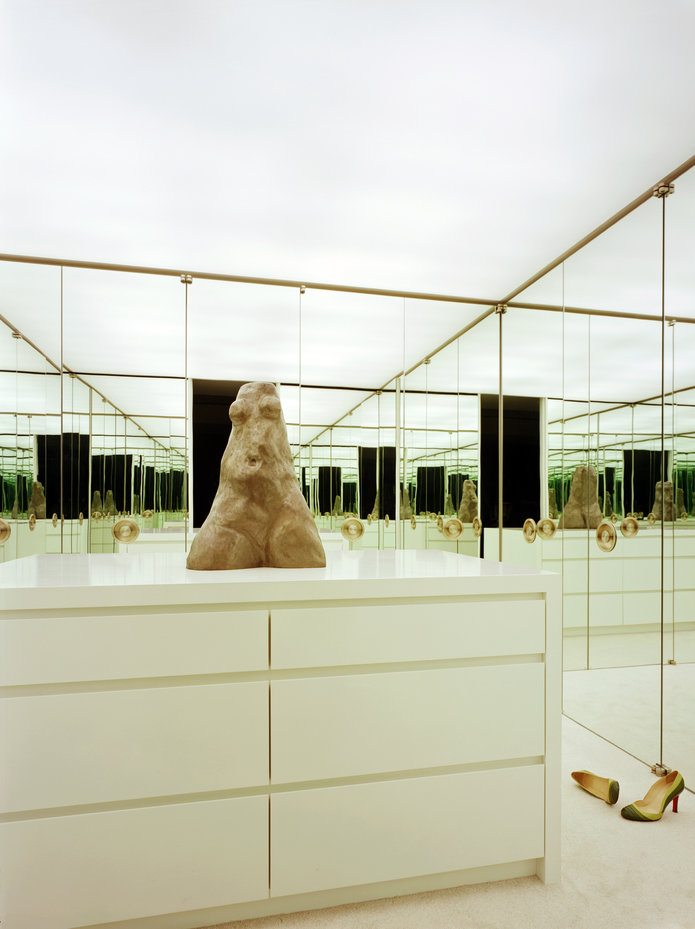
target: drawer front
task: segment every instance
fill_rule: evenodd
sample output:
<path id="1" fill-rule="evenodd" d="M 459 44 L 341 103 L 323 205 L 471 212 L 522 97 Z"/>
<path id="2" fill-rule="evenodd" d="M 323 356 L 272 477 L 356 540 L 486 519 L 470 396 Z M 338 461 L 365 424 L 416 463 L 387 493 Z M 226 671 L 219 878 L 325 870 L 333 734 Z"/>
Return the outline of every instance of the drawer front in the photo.
<path id="1" fill-rule="evenodd" d="M 544 766 L 531 766 L 273 794 L 271 798 L 271 897 L 322 890 L 536 858 L 544 856 L 543 813 Z"/>
<path id="2" fill-rule="evenodd" d="M 686 558 L 680 547 L 677 539 L 677 556 L 675 562 L 675 586 L 677 590 L 688 590 L 692 591 L 695 587 L 695 571 L 693 566 L 695 559 L 695 552 Z M 671 562 L 666 562 L 667 566 L 665 570 L 667 577 L 666 582 L 669 586 L 673 586 L 674 579 L 673 576 L 669 577 Z"/>
<path id="3" fill-rule="evenodd" d="M 51 695 L 5 699 L 0 706 L 0 728 L 3 733 L 3 750 L 0 759 L 1 799 L 3 811 L 17 811 L 263 785 L 268 779 L 268 682 L 247 683 Z"/>
<path id="4" fill-rule="evenodd" d="M 34 619 L 17 618 L 0 621 L 0 685 L 13 685 L 214 673 L 260 670 L 267 668 L 268 647 L 267 638 L 268 615 L 266 610 L 237 612 L 202 612 Z"/>
<path id="5" fill-rule="evenodd" d="M 590 592 L 588 599 L 589 605 L 590 624 L 592 628 L 604 626 L 616 626 L 623 624 L 623 592 L 612 593 L 598 592 Z"/>
<path id="6" fill-rule="evenodd" d="M 141 809 L 56 817 L 1 824 L 0 829 L 5 897 L 3 923 L 11 929 L 62 929 L 268 898 L 268 797 L 261 796 L 196 803 L 170 805 Z"/>
<path id="7" fill-rule="evenodd" d="M 565 594 L 575 594 L 601 592 L 621 591 L 623 582 L 622 577 L 623 563 L 617 547 L 612 553 L 599 553 L 601 560 L 592 556 L 590 563 L 585 560 L 566 560 L 563 564 L 562 570 L 563 580 L 563 589 Z"/>
<path id="8" fill-rule="evenodd" d="M 695 591 L 677 591 L 675 595 L 675 608 L 676 612 L 675 619 L 679 622 L 695 622 Z"/>
<path id="9" fill-rule="evenodd" d="M 587 623 L 587 609 L 588 597 L 586 593 L 580 594 L 569 594 L 565 593 L 563 597 L 563 624 L 565 628 L 576 627 L 586 627 Z M 616 624 L 620 621 L 621 620 L 616 620 Z"/>
<path id="10" fill-rule="evenodd" d="M 271 689 L 272 737 L 272 777 L 274 784 L 534 756 L 544 755 L 544 666 L 539 663 L 524 664 L 379 674 L 348 675 L 272 682 Z"/>
<path id="11" fill-rule="evenodd" d="M 660 556 L 657 552 L 653 558 L 636 557 L 632 558 L 625 558 L 623 569 L 623 589 L 630 592 L 659 590 L 661 581 Z"/>
<path id="12" fill-rule="evenodd" d="M 400 604 L 386 603 L 382 605 L 273 610 L 271 616 L 272 667 L 276 669 L 305 667 L 318 667 L 490 656 L 541 653 L 545 651 L 545 604 L 543 600 L 501 600 L 497 601 L 466 601 L 437 604 Z"/>
<path id="13" fill-rule="evenodd" d="M 661 596 L 659 592 L 627 592 L 623 594 L 623 624 L 628 625 L 647 623 L 656 624 L 660 623 L 661 607 Z"/>

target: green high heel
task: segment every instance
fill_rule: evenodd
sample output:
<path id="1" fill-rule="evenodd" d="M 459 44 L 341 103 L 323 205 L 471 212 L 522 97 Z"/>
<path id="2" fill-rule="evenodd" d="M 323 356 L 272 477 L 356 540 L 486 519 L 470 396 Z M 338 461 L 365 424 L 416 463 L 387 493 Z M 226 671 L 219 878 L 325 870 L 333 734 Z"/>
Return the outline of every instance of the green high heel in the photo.
<path id="1" fill-rule="evenodd" d="M 619 782 L 612 779 L 600 777 L 586 770 L 572 772 L 571 775 L 575 782 L 587 792 L 611 805 L 617 802 L 619 794 Z"/>
<path id="2" fill-rule="evenodd" d="M 650 788 L 644 798 L 625 807 L 621 810 L 621 814 L 624 818 L 635 821 L 656 821 L 661 818 L 669 802 L 673 801 L 673 811 L 677 813 L 678 805 L 678 797 L 685 787 L 683 776 L 675 770 L 669 774 L 657 780 Z"/>

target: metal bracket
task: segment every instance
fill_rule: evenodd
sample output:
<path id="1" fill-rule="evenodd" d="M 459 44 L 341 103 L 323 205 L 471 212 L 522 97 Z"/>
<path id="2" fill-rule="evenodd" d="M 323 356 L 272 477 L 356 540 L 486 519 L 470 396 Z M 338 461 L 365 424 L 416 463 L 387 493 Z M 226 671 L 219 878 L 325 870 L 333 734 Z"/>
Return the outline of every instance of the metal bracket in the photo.
<path id="1" fill-rule="evenodd" d="M 509 307 L 505 304 L 499 304 L 495 306 L 495 313 L 498 315 L 502 315 L 506 313 L 508 308 Z"/>
<path id="2" fill-rule="evenodd" d="M 657 198 L 664 198 L 674 193 L 675 187 L 673 183 L 668 184 L 663 184 L 658 186 L 653 189 L 653 196 Z"/>
<path id="3" fill-rule="evenodd" d="M 192 274 L 181 274 L 180 279 L 181 283 L 188 285 L 193 283 L 193 278 Z"/>
<path id="4" fill-rule="evenodd" d="M 660 763 L 655 763 L 651 768 L 652 773 L 659 777 L 662 777 L 670 773 L 672 769 Z"/>
<path id="5" fill-rule="evenodd" d="M 22 340 L 22 334 L 18 331 L 12 331 L 11 336 L 13 339 L 18 340 Z"/>
<path id="6" fill-rule="evenodd" d="M 677 664 L 676 660 L 672 658 L 673 659 L 668 659 L 667 663 L 670 665 L 675 665 Z"/>
<path id="7" fill-rule="evenodd" d="M 668 319 L 667 322 L 669 327 L 674 327 L 676 322 L 676 320 L 674 319 Z"/>
<path id="8" fill-rule="evenodd" d="M 306 285 L 302 284 L 301 286 L 300 284 L 300 294 L 304 294 L 306 291 Z"/>

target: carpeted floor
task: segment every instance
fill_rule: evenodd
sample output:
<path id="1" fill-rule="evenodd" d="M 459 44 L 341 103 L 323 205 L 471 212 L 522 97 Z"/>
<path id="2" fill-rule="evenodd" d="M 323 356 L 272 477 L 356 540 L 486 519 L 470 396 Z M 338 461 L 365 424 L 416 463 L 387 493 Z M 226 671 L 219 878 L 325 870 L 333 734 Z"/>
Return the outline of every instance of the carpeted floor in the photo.
<path id="1" fill-rule="evenodd" d="M 561 884 L 545 885 L 534 877 L 440 891 L 322 910 L 223 924 L 225 929 L 483 929 L 690 929 L 695 929 L 695 795 L 685 791 L 677 815 L 669 811 L 657 823 L 635 823 L 621 819 L 620 807 L 643 796 L 654 779 L 647 767 L 569 719 L 563 719 L 563 878 Z M 583 768 L 620 780 L 620 799 L 613 808 L 583 792 L 570 778 L 570 771 Z M 695 784 L 695 771 L 682 770 L 686 781 Z"/>
<path id="2" fill-rule="evenodd" d="M 563 707 L 568 716 L 651 765 L 659 760 L 660 690 L 659 666 L 647 666 L 565 672 Z M 664 717 L 663 760 L 668 766 L 690 771 L 695 787 L 695 721 L 692 710 L 695 691 L 695 664 L 664 665 Z"/>
<path id="3" fill-rule="evenodd" d="M 589 655 L 588 668 L 610 668 L 647 665 L 658 665 L 661 660 L 661 637 L 659 632 L 623 632 L 615 634 L 606 634 L 599 631 L 592 631 L 588 644 L 586 635 L 575 630 L 570 634 L 565 633 L 563 643 L 563 667 L 565 671 L 574 670 L 584 670 L 587 666 L 587 643 Z M 675 632 L 672 626 L 667 626 L 664 638 L 664 660 L 674 659 L 679 663 L 695 662 L 695 630 L 679 627 Z"/>

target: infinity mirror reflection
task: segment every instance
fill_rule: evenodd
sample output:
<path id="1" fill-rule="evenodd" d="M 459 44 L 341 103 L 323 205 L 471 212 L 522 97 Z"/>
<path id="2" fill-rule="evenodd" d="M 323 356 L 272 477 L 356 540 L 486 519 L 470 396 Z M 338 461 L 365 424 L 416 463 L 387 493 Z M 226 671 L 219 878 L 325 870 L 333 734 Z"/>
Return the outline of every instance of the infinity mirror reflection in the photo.
<path id="1" fill-rule="evenodd" d="M 0 285 L 7 309 L 0 326 L 0 516 L 0 561 L 41 553 L 184 552 L 207 514 L 219 480 L 219 463 L 230 432 L 228 408 L 241 384 L 255 379 L 277 383 L 298 481 L 327 549 L 434 548 L 511 561 L 562 573 L 566 713 L 647 761 L 684 751 L 680 712 L 695 684 L 688 676 L 695 667 L 695 319 L 690 237 L 695 206 L 695 175 L 680 178 L 666 209 L 660 200 L 647 202 L 519 295 L 499 316 L 491 304 L 222 281 L 1 262 Z M 662 231 L 669 221 L 668 270 L 662 289 Z M 500 456 L 498 410 L 502 410 L 503 452 Z"/>

